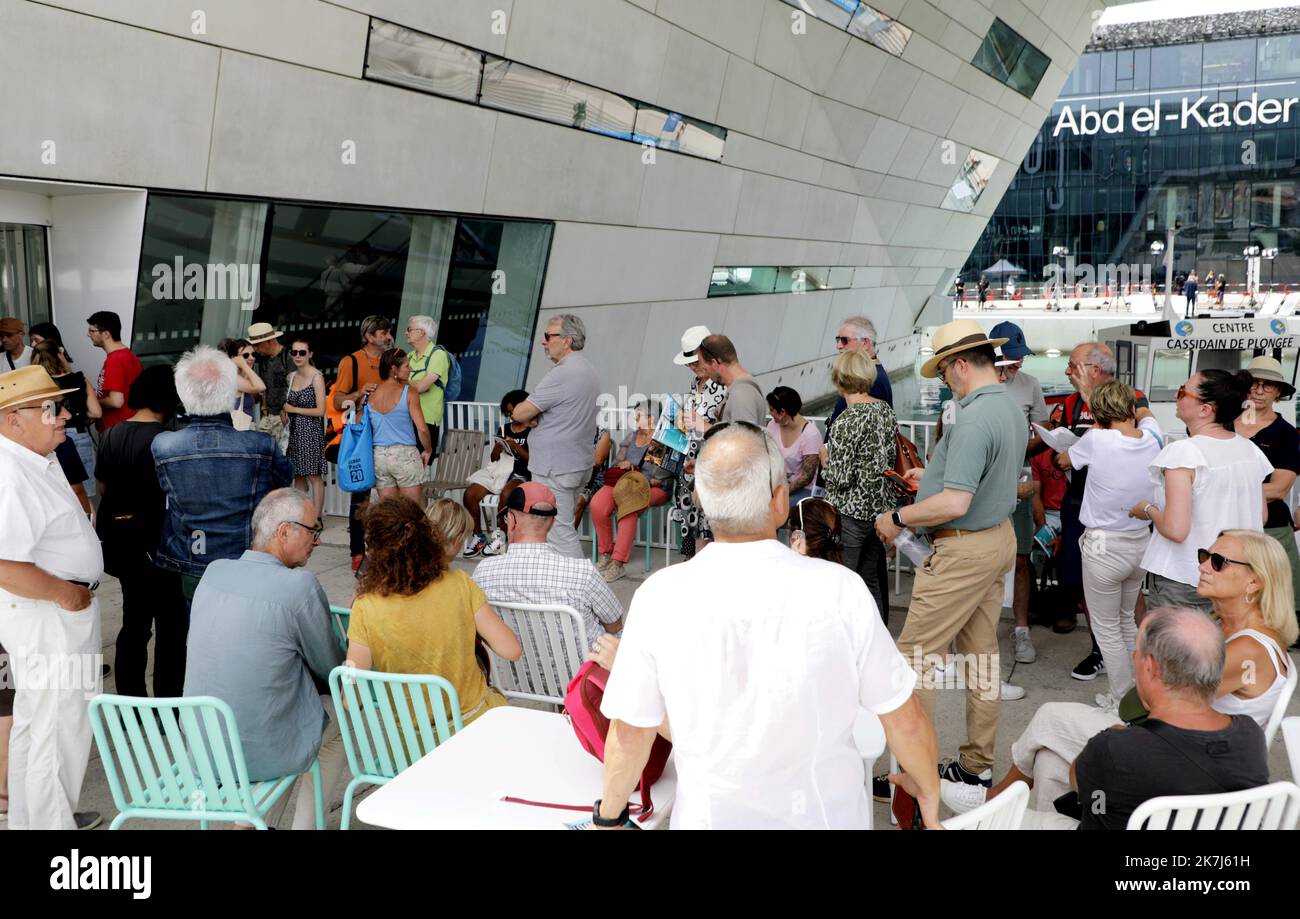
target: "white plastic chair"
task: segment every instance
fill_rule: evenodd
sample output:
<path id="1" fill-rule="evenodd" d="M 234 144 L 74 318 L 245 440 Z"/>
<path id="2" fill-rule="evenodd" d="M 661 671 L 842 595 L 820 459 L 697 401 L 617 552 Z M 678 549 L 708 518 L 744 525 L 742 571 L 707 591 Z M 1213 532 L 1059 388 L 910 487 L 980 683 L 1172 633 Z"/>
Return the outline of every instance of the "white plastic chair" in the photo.
<path id="1" fill-rule="evenodd" d="M 1293 782 L 1300 784 L 1300 716 L 1293 716 L 1282 720 L 1281 729 L 1289 759 Z"/>
<path id="2" fill-rule="evenodd" d="M 1288 669 L 1285 686 L 1277 701 L 1264 730 L 1267 748 L 1270 749 L 1285 716 L 1286 711 L 1297 687 L 1298 676 L 1297 663 L 1286 653 Z"/>
<path id="3" fill-rule="evenodd" d="M 863 761 L 865 778 L 868 794 L 870 794 L 875 762 L 886 751 L 886 738 L 883 727 L 878 717 L 866 709 L 860 708 L 853 729 L 853 739 Z M 872 829 L 873 813 L 874 807 L 869 807 L 867 830 Z"/>
<path id="4" fill-rule="evenodd" d="M 1019 830 L 1028 804 L 1030 788 L 1025 782 L 1015 782 L 1001 793 L 984 804 L 964 814 L 956 816 L 942 822 L 942 826 L 948 830 Z"/>
<path id="5" fill-rule="evenodd" d="M 562 705 L 568 683 L 583 663 L 587 644 L 585 625 L 579 613 L 570 606 L 506 602 L 489 598 L 489 602 L 506 624 L 519 637 L 523 654 L 517 662 L 507 661 L 488 649 L 491 662 L 491 683 L 508 698 Z"/>
<path id="6" fill-rule="evenodd" d="M 1168 796 L 1151 799 L 1141 804 L 1131 815 L 1126 828 L 1130 830 L 1196 829 L 1201 830 L 1260 830 L 1295 829 L 1300 819 L 1300 787 L 1291 782 L 1277 782 L 1267 785 L 1235 792 L 1203 795 Z"/>

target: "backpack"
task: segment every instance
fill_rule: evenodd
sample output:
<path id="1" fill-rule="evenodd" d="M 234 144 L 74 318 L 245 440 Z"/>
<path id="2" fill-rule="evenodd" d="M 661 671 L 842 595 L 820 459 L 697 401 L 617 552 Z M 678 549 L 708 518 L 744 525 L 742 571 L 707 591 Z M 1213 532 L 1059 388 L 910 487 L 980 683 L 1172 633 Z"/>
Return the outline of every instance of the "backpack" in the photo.
<path id="1" fill-rule="evenodd" d="M 460 364 L 454 355 L 449 351 L 441 346 L 436 347 L 447 354 L 449 365 L 448 377 L 445 382 L 440 380 L 436 385 L 443 389 L 444 395 L 444 404 L 458 400 L 462 389 L 462 373 Z"/>
<path id="2" fill-rule="evenodd" d="M 587 752 L 603 762 L 605 742 L 610 722 L 599 709 L 610 672 L 593 661 L 585 662 L 567 686 L 565 698 L 565 711 L 580 743 Z M 649 789 L 662 775 L 672 748 L 672 744 L 657 734 L 639 783 L 641 798 L 641 809 L 632 808 L 638 820 L 644 820 L 654 812 Z"/>

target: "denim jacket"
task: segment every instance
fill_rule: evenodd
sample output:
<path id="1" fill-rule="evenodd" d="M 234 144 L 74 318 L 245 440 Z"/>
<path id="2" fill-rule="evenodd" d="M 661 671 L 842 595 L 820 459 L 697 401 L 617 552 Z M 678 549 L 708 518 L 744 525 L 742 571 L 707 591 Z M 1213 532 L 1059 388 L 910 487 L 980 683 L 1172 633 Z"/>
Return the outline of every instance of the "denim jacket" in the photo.
<path id="1" fill-rule="evenodd" d="M 189 426 L 179 431 L 160 433 L 151 444 L 160 485 L 168 501 L 155 562 L 159 567 L 200 578 L 211 560 L 239 558 L 251 543 L 251 517 L 256 506 L 270 491 L 293 484 L 294 468 L 268 433 L 234 430 L 229 415 L 193 416 Z"/>

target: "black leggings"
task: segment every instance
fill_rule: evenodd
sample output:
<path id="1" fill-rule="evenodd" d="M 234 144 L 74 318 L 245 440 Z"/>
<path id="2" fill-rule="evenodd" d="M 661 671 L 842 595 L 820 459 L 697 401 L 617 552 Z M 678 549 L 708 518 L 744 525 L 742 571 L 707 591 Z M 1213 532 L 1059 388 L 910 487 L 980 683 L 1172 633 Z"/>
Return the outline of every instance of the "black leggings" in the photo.
<path id="1" fill-rule="evenodd" d="M 153 688 L 155 698 L 183 696 L 188 628 L 187 605 L 182 593 L 180 575 L 144 563 L 119 577 L 122 591 L 122 627 L 116 642 L 115 659 L 115 674 L 117 693 L 129 696 L 146 696 L 146 674 L 148 662 L 148 647 L 151 636 L 155 638 Z"/>

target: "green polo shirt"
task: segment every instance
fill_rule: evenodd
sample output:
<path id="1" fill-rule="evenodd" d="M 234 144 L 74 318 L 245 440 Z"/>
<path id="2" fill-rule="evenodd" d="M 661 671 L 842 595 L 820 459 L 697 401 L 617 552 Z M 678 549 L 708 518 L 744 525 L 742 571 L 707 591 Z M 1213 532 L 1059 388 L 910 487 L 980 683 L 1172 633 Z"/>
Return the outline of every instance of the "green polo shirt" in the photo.
<path id="1" fill-rule="evenodd" d="M 450 372 L 450 362 L 446 351 L 430 343 L 428 349 L 421 355 L 412 349 L 409 359 L 412 369 L 411 380 L 415 381 L 427 374 L 436 374 L 439 378 L 439 382 L 420 395 L 421 408 L 427 425 L 442 425 L 444 406 L 444 388 Z"/>
<path id="2" fill-rule="evenodd" d="M 961 490 L 974 495 L 970 507 L 964 515 L 938 527 L 921 528 L 925 531 L 942 528 L 981 530 L 997 525 L 1010 516 L 1017 504 L 1016 493 L 1028 439 L 1028 428 L 1023 410 L 1011 397 L 1003 384 L 994 384 L 977 389 L 959 401 L 962 408 L 953 426 L 945 431 L 924 474 L 916 496 L 918 502 L 947 489 Z"/>

